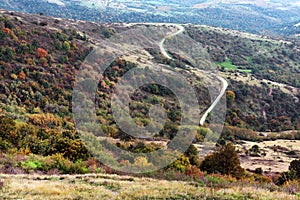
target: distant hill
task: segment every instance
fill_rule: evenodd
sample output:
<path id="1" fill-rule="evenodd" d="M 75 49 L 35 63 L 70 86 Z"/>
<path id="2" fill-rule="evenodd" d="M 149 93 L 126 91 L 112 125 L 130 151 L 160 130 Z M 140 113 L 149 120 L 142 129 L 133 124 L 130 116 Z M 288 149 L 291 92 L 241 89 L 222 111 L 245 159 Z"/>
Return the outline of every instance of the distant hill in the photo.
<path id="1" fill-rule="evenodd" d="M 300 21 L 294 21 L 296 22 L 287 23 L 276 27 L 277 31 L 278 32 L 284 35 L 288 35 L 287 36 L 299 38 L 300 36 Z"/>
<path id="2" fill-rule="evenodd" d="M 225 2 L 216 0 L 212 1 L 203 0 L 193 1 L 179 1 L 175 0 L 167 1 L 120 1 L 113 0 L 105 1 L 95 1 L 91 0 L 87 1 L 57 0 L 40 1 L 34 0 L 0 0 L 0 7 L 4 9 L 24 12 L 36 14 L 37 13 L 42 13 L 46 15 L 101 22 L 163 22 L 184 23 L 203 24 L 227 28 L 254 33 L 267 34 L 280 34 L 289 35 L 288 32 L 278 30 L 276 27 L 288 23 L 293 23 L 300 19 L 300 7 L 297 1 L 292 0 L 287 2 L 277 1 L 243 1 L 243 3 L 234 0 Z"/>

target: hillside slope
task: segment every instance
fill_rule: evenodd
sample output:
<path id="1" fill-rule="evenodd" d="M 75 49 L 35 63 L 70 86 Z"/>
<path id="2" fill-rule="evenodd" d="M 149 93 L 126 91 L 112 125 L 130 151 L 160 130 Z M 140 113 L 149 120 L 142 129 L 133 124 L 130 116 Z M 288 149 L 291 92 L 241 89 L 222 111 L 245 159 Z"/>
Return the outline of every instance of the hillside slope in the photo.
<path id="1" fill-rule="evenodd" d="M 239 149 L 239 153 L 245 167 L 260 166 L 254 156 L 258 156 L 263 160 L 264 150 L 266 158 L 277 156 L 278 172 L 286 171 L 291 159 L 300 157 L 299 149 L 288 150 L 288 145 L 300 139 L 299 80 L 299 40 L 281 41 L 256 35 L 206 26 L 184 25 L 186 31 L 171 38 L 166 36 L 177 31 L 177 26 L 170 24 L 103 24 L 20 13 L 0 10 L 0 174 L 41 174 L 58 175 L 51 178 L 40 175 L 36 177 L 0 175 L 0 196 L 18 198 L 22 194 L 42 198 L 50 195 L 54 199 L 59 195 L 63 195 L 67 198 L 86 198 L 107 197 L 112 198 L 116 195 L 121 198 L 162 198 L 173 197 L 178 199 L 215 198 L 225 199 L 270 197 L 283 198 L 295 197 L 300 188 L 297 181 L 287 183 L 283 186 L 277 186 L 286 182 L 285 175 L 275 174 L 270 170 L 249 168 L 248 172 L 240 167 L 240 161 L 232 141 Z M 151 138 L 143 138 L 136 134 L 137 130 L 125 131 L 117 125 L 111 104 L 112 94 L 124 92 L 117 89 L 117 84 L 123 80 L 127 72 L 137 68 L 144 72 L 151 71 L 158 75 L 180 73 L 193 85 L 200 108 L 192 107 L 191 110 L 200 110 L 199 119 L 187 119 L 188 125 L 181 126 L 182 115 L 180 102 L 174 93 L 169 88 L 153 82 L 138 88 L 130 97 L 130 116 L 139 127 L 150 125 L 151 130 L 160 130 Z M 96 64 L 105 62 L 105 57 L 97 57 L 89 62 L 85 62 L 94 50 L 103 43 L 108 44 L 107 49 L 118 49 L 122 55 L 115 57 L 99 78 L 95 95 L 97 121 L 91 122 L 80 132 L 75 129 L 72 102 L 76 76 L 80 72 L 91 78 Z M 203 126 L 192 124 L 194 120 L 198 121 L 211 102 L 209 87 L 223 85 L 209 73 L 200 73 L 205 63 L 218 72 L 229 84 L 226 94 L 227 100 L 227 112 L 223 132 L 216 146 L 204 150 L 216 152 L 205 158 L 199 156 L 199 150 L 206 137 L 219 137 L 218 133 L 214 133 L 209 126 L 214 116 L 210 115 Z M 177 136 L 178 131 L 183 131 L 183 135 L 194 134 L 193 145 L 187 146 L 187 150 L 180 155 L 176 149 L 169 154 L 156 154 L 148 159 L 143 156 L 136 158 L 132 154 L 144 154 L 165 148 L 169 141 Z M 174 50 L 168 49 L 168 42 L 185 37 L 203 51 L 198 62 L 191 62 L 190 55 L 178 48 Z M 160 170 L 136 176 L 144 176 L 175 181 L 169 181 L 108 175 L 103 173 L 128 175 L 128 171 L 120 171 L 124 166 L 134 170 L 149 168 L 154 165 L 163 166 Z M 90 140 L 95 146 L 96 151 L 119 168 L 112 169 L 96 159 L 97 155 L 82 140 L 84 136 L 92 136 L 91 132 L 96 133 L 97 140 Z M 150 109 L 152 105 L 160 105 L 166 112 L 166 119 L 163 128 L 150 123 L 154 117 Z M 221 172 L 216 169 L 212 172 L 207 168 L 200 168 L 205 159 L 212 168 L 221 166 L 214 164 L 221 161 L 227 162 L 223 175 L 209 173 Z M 255 148 L 255 142 L 277 139 L 293 140 L 286 143 L 287 147 L 276 146 L 269 147 L 276 142 L 262 143 Z M 162 53 L 159 45 L 163 37 L 166 41 L 165 50 L 175 59 L 168 59 Z M 129 76 L 130 80 L 143 81 L 147 76 Z M 140 44 L 147 44 L 145 48 L 135 50 L 131 44 Z M 164 166 L 164 161 L 179 155 L 171 164 Z M 66 176 L 58 174 L 89 174 L 95 174 L 83 176 Z M 188 95 L 185 87 L 181 87 L 180 94 Z M 187 144 L 186 140 L 181 140 L 173 146 Z M 116 147 L 125 151 L 119 154 L 115 152 Z M 115 46 L 125 48 L 124 53 Z M 75 94 L 83 100 L 89 98 Z M 235 170 L 229 171 L 226 166 L 230 166 Z M 189 190 L 182 189 L 189 183 Z M 88 111 L 80 117 L 89 116 Z M 90 79 L 83 83 L 90 85 Z M 258 195 L 253 193 L 259 187 Z M 102 129 L 105 135 L 98 134 Z M 175 75 L 171 80 L 179 78 Z M 54 189 L 48 185 L 56 185 Z M 284 160 L 280 156 L 286 155 Z"/>
<path id="2" fill-rule="evenodd" d="M 66 20 L 15 13 L 2 12 L 2 16 L 1 45 L 1 72 L 2 110 L 12 117 L 19 120 L 28 120 L 27 114 L 50 113 L 58 116 L 66 121 L 72 122 L 70 99 L 71 101 L 72 86 L 76 72 L 85 58 L 96 43 L 118 32 L 130 29 L 130 26 L 124 26 L 120 24 L 102 25 L 94 23 L 70 20 Z M 237 126 L 262 131 L 269 129 L 274 131 L 295 129 L 299 129 L 299 108 L 297 100 L 299 96 L 299 82 L 300 78 L 299 67 L 299 41 L 280 41 L 228 30 L 217 29 L 203 26 L 187 26 L 187 34 L 202 45 L 208 52 L 212 60 L 225 76 L 230 78 L 230 89 L 234 94 L 234 99 L 227 103 L 229 107 L 227 121 L 228 125 Z M 170 61 L 164 60 L 157 50 L 151 50 L 150 54 L 154 56 L 151 62 L 165 63 Z M 127 65 L 117 60 L 115 64 L 122 68 L 131 69 L 135 64 L 127 61 Z M 204 89 L 198 86 L 199 98 L 204 103 L 206 99 Z M 116 79 L 107 74 L 111 82 Z M 236 80 L 232 77 L 242 77 L 247 76 L 249 78 L 240 78 Z M 110 121 L 110 117 L 105 116 L 101 110 L 103 117 Z M 108 92 L 111 90 L 99 89 L 103 92 Z M 122 76 L 123 72 L 113 72 Z M 271 83 L 260 82 L 264 79 Z M 47 55 L 42 55 L 44 49 Z M 250 82 L 255 79 L 255 84 Z M 284 86 L 278 87 L 277 83 Z"/>
<path id="3" fill-rule="evenodd" d="M 75 130 L 72 109 L 72 92 L 76 74 L 87 56 L 100 42 L 126 30 L 132 30 L 136 27 L 157 31 L 159 37 L 163 38 L 167 32 L 175 29 L 172 25 L 138 24 L 102 24 L 9 12 L 2 10 L 0 22 L 0 69 L 0 77 L 1 139 L 1 151 L 6 152 L 12 149 L 17 152 L 47 156 L 55 156 L 50 159 L 86 160 L 91 156 L 80 139 L 79 135 Z M 284 41 L 238 32 L 204 26 L 197 26 L 185 25 L 186 30 L 183 34 L 192 38 L 206 50 L 214 66 L 220 70 L 220 74 L 229 81 L 229 87 L 227 93 L 227 113 L 222 138 L 233 141 L 240 139 L 250 140 L 275 139 L 270 137 L 262 138 L 256 131 L 271 131 L 300 130 L 299 83 L 299 40 Z M 115 141 L 134 139 L 117 126 L 110 105 L 110 97 L 118 83 L 127 72 L 134 68 L 156 66 L 156 73 L 177 71 L 186 76 L 195 86 L 201 112 L 210 104 L 209 91 L 204 85 L 204 75 L 195 74 L 184 66 L 190 63 L 183 57 L 173 52 L 175 60 L 166 59 L 161 53 L 157 42 L 156 48 L 146 48 L 136 54 L 128 54 L 114 60 L 110 66 L 100 78 L 96 98 L 97 106 L 96 110 L 97 118 L 101 123 L 101 127 L 107 136 L 116 139 Z M 138 125 L 144 127 L 150 124 L 151 120 L 148 114 L 151 105 L 159 103 L 167 110 L 167 118 L 165 126 L 155 136 L 158 140 L 167 141 L 175 136 L 180 127 L 181 114 L 178 101 L 171 91 L 159 85 L 153 84 L 138 89 L 132 98 L 130 114 Z M 129 146 L 126 142 L 119 143 L 125 150 L 140 151 L 148 151 L 161 148 L 162 144 L 151 144 L 140 147 L 139 140 Z M 204 127 L 196 127 L 197 132 L 195 142 L 202 142 L 206 135 L 212 133 L 208 128 L 210 117 Z M 299 139 L 299 132 L 275 136 L 283 139 Z M 96 124 L 90 124 L 87 130 L 98 131 L 100 127 Z M 72 172 L 77 169 L 66 168 L 66 172 Z M 2 168 L 7 172 L 12 168 Z M 87 68 L 87 74 L 91 68 Z"/>

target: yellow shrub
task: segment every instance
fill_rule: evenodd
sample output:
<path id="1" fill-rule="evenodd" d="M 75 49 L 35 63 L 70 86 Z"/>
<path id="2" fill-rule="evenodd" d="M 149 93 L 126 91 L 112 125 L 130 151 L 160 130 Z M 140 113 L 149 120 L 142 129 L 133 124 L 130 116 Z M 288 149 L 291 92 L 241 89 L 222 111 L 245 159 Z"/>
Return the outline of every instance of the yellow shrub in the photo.
<path id="1" fill-rule="evenodd" d="M 61 127 L 63 123 L 62 119 L 61 118 L 50 113 L 46 113 L 48 114 L 33 114 L 28 116 L 30 122 L 36 125 L 44 127 Z"/>

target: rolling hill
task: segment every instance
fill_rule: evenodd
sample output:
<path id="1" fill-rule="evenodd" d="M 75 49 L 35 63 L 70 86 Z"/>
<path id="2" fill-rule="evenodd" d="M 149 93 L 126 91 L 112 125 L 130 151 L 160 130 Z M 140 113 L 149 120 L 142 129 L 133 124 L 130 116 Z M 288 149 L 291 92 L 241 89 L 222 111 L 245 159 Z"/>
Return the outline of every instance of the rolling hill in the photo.
<path id="1" fill-rule="evenodd" d="M 295 0 L 286 2 L 278 1 L 184 1 L 92 1 L 77 1 L 65 0 L 59 1 L 13 0 L 0 0 L 0 7 L 8 10 L 26 12 L 35 14 L 40 13 L 52 16 L 77 19 L 100 22 L 162 22 L 204 24 L 237 30 L 270 35 L 279 35 L 284 34 L 290 36 L 289 32 L 280 31 L 276 27 L 282 25 L 295 22 L 300 19 L 299 11 L 300 7 Z"/>
<path id="2" fill-rule="evenodd" d="M 178 25 L 171 24 L 119 23 L 98 23 L 79 20 L 59 18 L 1 10 L 0 23 L 0 174 L 83 174 L 94 173 L 94 175 L 78 176 L 56 176 L 20 177 L 30 186 L 26 187 L 27 195 L 37 195 L 37 197 L 64 195 L 68 198 L 84 198 L 87 193 L 94 198 L 101 195 L 93 192 L 100 188 L 109 197 L 116 195 L 126 198 L 165 198 L 171 192 L 176 190 L 172 197 L 189 199 L 206 197 L 209 189 L 211 198 L 251 198 L 260 198 L 253 194 L 253 188 L 262 188 L 264 195 L 269 193 L 277 198 L 297 197 L 299 183 L 289 162 L 300 157 L 300 149 L 288 147 L 300 139 L 299 73 L 299 40 L 287 38 L 281 39 L 203 25 L 183 24 L 184 31 L 170 37 L 166 36 L 177 31 Z M 191 123 L 196 119 L 185 119 L 188 125 L 181 126 L 182 115 L 180 102 L 172 90 L 154 82 L 141 86 L 131 94 L 129 106 L 130 116 L 138 127 L 150 126 L 149 130 L 161 128 L 151 121 L 162 116 L 151 115 L 151 107 L 158 104 L 166 113 L 165 125 L 151 139 L 135 137 L 137 130 L 124 131 L 116 122 L 113 107 L 110 103 L 114 93 L 122 94 L 123 90 L 118 90 L 117 86 L 124 81 L 127 73 L 135 69 L 156 74 L 182 74 L 193 86 L 200 107 L 191 107 L 189 111 L 200 110 L 199 119 L 211 102 L 209 87 L 221 85 L 212 74 L 216 72 L 228 82 L 226 113 L 223 131 L 218 135 L 210 125 L 220 111 L 211 113 L 202 127 Z M 144 154 L 165 148 L 179 131 L 194 134 L 193 144 L 173 162 L 157 171 L 135 176 L 143 176 L 166 180 L 161 181 L 142 178 L 118 176 L 131 174 L 108 167 L 97 160 L 94 149 L 89 149 L 86 144 L 93 144 L 98 153 L 110 162 L 121 167 L 128 166 L 132 169 L 146 169 L 154 165 L 163 165 L 164 161 L 177 154 L 176 150 L 169 154 L 155 154 L 148 159 L 144 157 L 135 158 L 132 154 Z M 74 96 L 83 102 L 90 99 L 95 100 L 95 122 L 89 122 L 85 129 L 75 130 L 74 110 L 82 107 L 72 105 Z M 24 194 L 18 190 L 23 186 L 18 176 L 13 176 L 9 181 L 5 175 L 0 175 L 0 193 L 17 198 Z M 80 82 L 84 86 L 93 86 L 96 91 L 94 97 L 84 96 L 73 91 L 79 73 L 91 79 Z M 208 150 L 215 152 L 207 157 L 199 156 L 203 141 L 210 137 L 218 137 L 218 143 Z M 66 195 L 62 190 L 44 186 L 38 187 L 31 184 L 32 180 L 52 184 L 60 188 L 62 183 L 71 193 Z M 101 45 L 105 45 L 103 55 L 109 55 L 110 49 L 121 55 L 114 57 L 90 57 Z M 201 52 L 199 62 L 193 62 L 194 50 L 188 47 L 186 52 L 181 48 L 192 43 Z M 107 62 L 111 61 L 101 75 L 93 73 L 97 65 Z M 146 75 L 136 75 L 131 73 L 129 79 L 138 83 L 147 79 Z M 166 53 L 175 59 L 169 59 L 161 52 L 160 43 L 164 38 Z M 215 165 L 220 161 L 228 162 L 223 171 Z M 271 171 L 257 166 L 257 160 L 264 162 L 264 166 L 270 166 Z M 190 184 L 190 191 L 177 190 L 185 184 Z M 84 123 L 89 110 L 84 110 L 80 119 Z M 89 83 L 94 75 L 99 81 L 97 85 Z M 119 154 L 115 153 L 116 147 L 130 153 Z M 161 195 L 157 184 L 165 188 L 166 194 Z M 181 87 L 179 93 L 187 96 L 188 92 Z M 181 140 L 173 146 L 184 144 L 188 141 Z M 143 48 L 134 49 L 135 45 L 144 44 Z M 177 43 L 184 37 L 187 44 Z M 72 190 L 70 185 L 74 186 L 79 190 Z M 233 170 L 227 170 L 227 166 L 232 166 Z M 204 68 L 206 63 L 212 68 Z M 179 76 L 173 76 L 172 80 L 176 80 Z M 158 192 L 149 194 L 149 190 Z M 239 165 L 249 168 L 244 170 Z M 140 187 L 148 182 L 147 187 Z M 104 135 L 99 134 L 102 128 Z M 120 175 L 106 175 L 114 173 Z M 90 140 L 84 141 L 87 136 Z M 142 188 L 142 194 L 138 188 Z M 93 138 L 91 132 L 95 133 Z"/>

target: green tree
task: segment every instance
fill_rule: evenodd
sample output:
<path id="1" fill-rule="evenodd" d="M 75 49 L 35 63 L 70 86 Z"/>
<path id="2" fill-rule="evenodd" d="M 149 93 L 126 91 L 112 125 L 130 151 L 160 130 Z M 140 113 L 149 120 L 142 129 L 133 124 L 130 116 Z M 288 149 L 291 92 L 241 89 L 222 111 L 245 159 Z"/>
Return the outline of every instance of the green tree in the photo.
<path id="1" fill-rule="evenodd" d="M 39 44 L 39 42 L 35 39 L 33 39 L 32 44 L 32 45 L 34 48 L 38 48 Z"/>
<path id="2" fill-rule="evenodd" d="M 233 144 L 232 143 L 228 143 L 220 148 L 219 150 L 211 154 L 207 155 L 201 164 L 200 168 L 202 171 L 206 171 L 208 173 L 219 173 L 225 175 L 231 175 L 237 178 L 241 178 L 243 176 L 244 172 L 243 168 L 240 166 L 240 162 L 239 157 L 237 153 Z"/>
<path id="3" fill-rule="evenodd" d="M 289 168 L 290 171 L 294 171 L 296 174 L 297 178 L 300 178 L 300 160 L 294 160 L 292 161 L 291 162 Z"/>
<path id="4" fill-rule="evenodd" d="M 113 35 L 115 34 L 115 30 L 111 28 L 103 27 L 102 31 L 101 31 L 105 38 L 109 38 Z"/>
<path id="5" fill-rule="evenodd" d="M 0 27 L 0 38 L 1 40 L 7 37 L 7 35 Z"/>
<path id="6" fill-rule="evenodd" d="M 15 59 L 16 54 L 14 50 L 15 49 L 9 48 L 11 47 L 6 47 L 5 49 L 4 56 L 4 60 L 7 62 Z"/>
<path id="7" fill-rule="evenodd" d="M 193 165 L 200 166 L 200 162 L 199 153 L 196 147 L 192 144 L 191 144 L 187 150 L 184 155 L 187 157 L 188 157 L 189 160 L 191 165 Z"/>
<path id="8" fill-rule="evenodd" d="M 227 100 L 230 105 L 235 101 L 236 96 L 234 92 L 235 91 L 227 90 L 226 93 Z"/>
<path id="9" fill-rule="evenodd" d="M 290 163 L 289 170 L 289 171 L 281 173 L 281 175 L 276 182 L 277 185 L 282 185 L 288 181 L 291 181 L 297 179 L 299 180 L 300 178 L 300 160 L 294 160 Z"/>
<path id="10" fill-rule="evenodd" d="M 183 155 L 174 162 L 167 167 L 172 168 L 179 171 L 184 173 L 190 166 L 191 168 L 191 165 L 189 159 L 184 155 Z"/>
<path id="11" fill-rule="evenodd" d="M 65 50 L 67 51 L 70 50 L 70 45 L 68 41 L 65 41 L 63 44 L 64 51 Z"/>
<path id="12" fill-rule="evenodd" d="M 9 118 L 5 116 L 0 116 L 0 138 L 1 138 L 10 142 L 13 144 L 15 144 L 16 143 L 18 139 L 18 135 L 16 129 L 16 125 L 13 119 Z"/>

